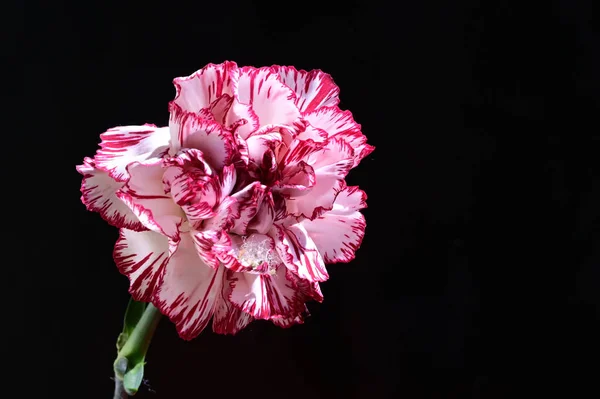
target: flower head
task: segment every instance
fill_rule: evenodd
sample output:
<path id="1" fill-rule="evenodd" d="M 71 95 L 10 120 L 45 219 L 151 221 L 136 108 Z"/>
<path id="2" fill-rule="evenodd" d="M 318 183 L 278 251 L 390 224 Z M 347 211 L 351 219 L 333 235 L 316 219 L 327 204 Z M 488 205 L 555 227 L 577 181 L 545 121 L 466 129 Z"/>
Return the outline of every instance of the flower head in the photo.
<path id="1" fill-rule="evenodd" d="M 232 61 L 217 65 L 211 64 L 189 76 L 175 79 L 176 97 L 169 105 L 169 126 L 161 128 L 152 125 L 115 127 L 102 134 L 100 148 L 93 158 L 87 158 L 76 169 L 83 175 L 82 200 L 89 210 L 98 212 L 109 223 L 121 229 L 114 251 L 114 258 L 119 270 L 130 279 L 130 292 L 136 300 L 151 302 L 174 322 L 181 337 L 191 340 L 212 320 L 213 331 L 235 334 L 254 319 L 270 320 L 284 328 L 304 321 L 307 300 L 322 300 L 319 283 L 328 279 L 325 263 L 350 262 L 364 237 L 365 221 L 359 210 L 366 207 L 364 192 L 345 183 L 347 173 L 373 150 L 350 113 L 337 108 L 339 90 L 329 75 L 317 70 L 309 72 L 278 66 L 261 68 L 239 67 Z"/>

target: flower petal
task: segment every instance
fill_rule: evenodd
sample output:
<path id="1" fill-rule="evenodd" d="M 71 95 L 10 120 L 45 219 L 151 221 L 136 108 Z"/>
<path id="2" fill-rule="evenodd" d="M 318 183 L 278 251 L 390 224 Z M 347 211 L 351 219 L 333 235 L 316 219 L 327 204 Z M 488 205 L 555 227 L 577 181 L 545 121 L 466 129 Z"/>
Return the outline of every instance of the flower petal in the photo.
<path id="1" fill-rule="evenodd" d="M 214 332 L 220 334 L 229 334 L 233 335 L 240 331 L 253 321 L 254 319 L 251 315 L 242 311 L 231 303 L 229 299 L 232 289 L 231 285 L 226 277 L 221 294 L 221 296 L 214 314 L 212 327 Z"/>
<path id="2" fill-rule="evenodd" d="M 239 235 L 230 235 L 225 232 L 220 232 L 208 231 L 194 234 L 194 239 L 199 252 L 202 257 L 202 251 L 210 250 L 206 256 L 215 258 L 215 265 L 222 265 L 226 268 L 232 271 L 240 271 L 249 272 L 253 271 L 251 267 L 243 265 L 238 258 L 240 246 L 243 240 Z"/>
<path id="3" fill-rule="evenodd" d="M 206 326 L 213 314 L 219 303 L 225 269 L 221 267 L 214 269 L 205 264 L 198 256 L 191 238 L 189 234 L 182 234 L 168 263 L 160 283 L 160 289 L 154 294 L 153 303 L 174 322 L 181 338 L 189 340 L 197 336 Z"/>
<path id="4" fill-rule="evenodd" d="M 336 107 L 322 107 L 318 109 L 304 114 L 303 117 L 311 126 L 327 133 L 329 138 L 341 133 L 354 132 L 360 133 L 361 129 L 361 125 L 355 122 L 350 111 L 343 111 Z"/>
<path id="5" fill-rule="evenodd" d="M 300 198 L 290 198 L 286 200 L 286 206 L 288 213 L 298 216 L 302 215 L 311 219 L 313 219 L 326 210 L 332 209 L 334 201 L 338 193 L 345 186 L 344 179 L 350 169 L 352 168 L 354 160 L 354 150 L 344 141 L 335 137 L 328 140 L 325 145 L 321 150 L 314 152 L 307 157 L 307 163 L 311 165 L 314 171 L 316 181 L 311 190 Z"/>
<path id="6" fill-rule="evenodd" d="M 233 233 L 240 235 L 246 235 L 248 226 L 250 222 L 257 214 L 264 195 L 266 191 L 266 186 L 261 184 L 260 182 L 254 182 L 233 194 L 232 197 L 235 198 L 238 203 L 240 216 L 234 220 L 233 227 L 229 230 Z"/>
<path id="7" fill-rule="evenodd" d="M 376 147 L 366 144 L 366 137 L 362 133 L 350 132 L 340 133 L 334 137 L 342 139 L 347 143 L 354 149 L 354 158 L 353 167 L 357 166 L 363 159 L 374 151 Z"/>
<path id="8" fill-rule="evenodd" d="M 332 208 L 333 204 L 337 195 L 344 185 L 344 181 L 334 175 L 328 174 L 322 174 L 316 178 L 316 182 L 310 191 L 301 196 L 288 198 L 285 201 L 286 210 L 288 214 L 298 217 L 302 216 L 313 219 L 328 210 Z"/>
<path id="9" fill-rule="evenodd" d="M 188 77 L 179 77 L 172 80 L 176 88 L 176 96 L 172 102 L 178 106 L 183 110 L 189 112 L 196 113 L 203 109 L 208 108 L 211 104 L 219 99 L 225 94 L 232 95 L 235 82 L 237 80 L 238 70 L 237 65 L 233 62 L 227 61 L 221 64 L 209 64 Z"/>
<path id="10" fill-rule="evenodd" d="M 368 197 L 364 191 L 360 190 L 358 186 L 350 186 L 344 188 L 339 194 L 334 204 L 332 211 L 333 212 L 339 215 L 349 215 L 354 213 L 354 211 L 358 211 L 367 207 L 366 201 Z"/>
<path id="11" fill-rule="evenodd" d="M 200 219 L 206 219 L 205 214 L 209 214 L 208 209 L 212 210 L 210 218 L 218 213 L 213 208 L 229 196 L 236 182 L 236 172 L 233 164 L 224 167 L 219 176 L 214 174 L 211 168 L 203 160 L 203 153 L 195 149 L 185 149 L 176 157 L 166 160 L 168 166 L 163 175 L 163 182 L 164 192 L 171 195 L 176 203 L 183 208 L 190 222 L 195 226 L 198 222 L 195 218 L 195 211 L 202 213 Z"/>
<path id="12" fill-rule="evenodd" d="M 263 197 L 261 201 L 258 206 L 258 210 L 256 215 L 252 221 L 248 225 L 248 230 L 252 232 L 263 234 L 267 234 L 271 228 L 275 219 L 275 207 L 273 198 L 272 193 L 268 192 Z"/>
<path id="13" fill-rule="evenodd" d="M 302 224 L 298 223 L 294 217 L 289 217 L 280 223 L 274 225 L 269 235 L 275 240 L 275 244 L 278 252 L 285 265 L 299 277 L 312 282 L 319 282 L 327 280 L 329 277 L 322 258 L 315 244 Z"/>
<path id="14" fill-rule="evenodd" d="M 164 163 L 162 159 L 155 159 L 141 163 L 137 162 L 129 165 L 127 169 L 130 177 L 126 184 L 117 192 L 117 196 L 128 206 L 139 219 L 142 224 L 149 229 L 173 238 L 178 237 L 178 230 L 185 216 L 182 210 L 173 200 L 170 195 L 165 194 L 162 178 L 164 173 Z"/>
<path id="15" fill-rule="evenodd" d="M 282 171 L 282 179 L 273 187 L 273 191 L 281 194 L 286 198 L 296 198 L 304 195 L 310 192 L 311 188 L 315 186 L 316 180 L 315 173 L 312 167 L 303 161 L 301 161 L 295 164 L 285 166 Z"/>
<path id="16" fill-rule="evenodd" d="M 345 141 L 337 137 L 333 137 L 328 140 L 322 148 L 317 151 L 311 153 L 306 161 L 314 168 L 317 174 L 324 173 L 330 173 L 341 177 L 345 177 L 354 164 L 352 162 L 354 154 L 353 148 Z"/>
<path id="17" fill-rule="evenodd" d="M 160 128 L 150 124 L 146 124 L 142 126 L 120 126 L 109 129 L 104 133 L 100 135 L 101 140 L 100 147 L 94 158 L 96 167 L 109 173 L 115 180 L 123 182 L 128 178 L 126 167 L 130 163 L 138 161 L 143 161 L 149 158 L 160 156 L 168 151 L 170 136 L 168 127 Z"/>
<path id="18" fill-rule="evenodd" d="M 244 140 L 250 136 L 250 134 L 258 130 L 261 125 L 258 117 L 252 108 L 252 105 L 248 104 L 243 104 L 234 100 L 234 101 L 226 117 L 225 124 L 238 137 L 242 140 Z"/>
<path id="19" fill-rule="evenodd" d="M 307 302 L 312 299 L 322 303 L 323 297 L 318 283 L 312 283 L 293 275 L 292 273 L 288 273 L 288 278 L 290 278 L 297 290 L 302 296 L 300 297 L 303 302 Z M 303 324 L 306 317 L 310 316 L 308 309 L 305 305 L 301 311 L 296 316 L 292 315 L 287 317 L 273 318 L 270 320 L 276 325 L 283 328 L 288 328 L 296 324 Z"/>
<path id="20" fill-rule="evenodd" d="M 203 223 L 202 228 L 203 231 L 216 231 L 229 230 L 234 224 L 235 220 L 240 217 L 239 202 L 233 197 L 226 197 L 218 206 L 215 210 L 216 215 Z"/>
<path id="21" fill-rule="evenodd" d="M 208 119 L 211 119 L 228 128 L 230 127 L 227 123 L 227 118 L 230 109 L 233 103 L 233 97 L 227 94 L 223 94 L 222 97 L 214 101 L 211 105 L 204 113 L 209 115 Z M 203 113 L 198 115 L 203 116 Z"/>
<path id="22" fill-rule="evenodd" d="M 323 131 L 329 137 L 335 137 L 343 140 L 353 148 L 355 156 L 353 166 L 357 166 L 359 162 L 373 151 L 374 147 L 367 144 L 367 138 L 361 132 L 361 126 L 355 122 L 350 111 L 342 111 L 335 107 L 324 107 L 303 115 L 303 117 L 309 124 L 305 132 L 298 135 L 298 138 L 312 138 L 316 141 L 320 140 L 311 132 L 316 129 L 322 138 Z"/>
<path id="23" fill-rule="evenodd" d="M 246 140 L 248 151 L 248 155 L 250 160 L 259 165 L 263 164 L 263 158 L 265 153 L 269 150 L 273 151 L 281 144 L 282 140 L 281 134 L 277 132 L 271 132 L 271 133 L 256 135 L 250 137 Z"/>
<path id="24" fill-rule="evenodd" d="M 228 300 L 223 299 L 219 303 L 219 307 L 215 310 L 215 314 L 213 320 L 213 332 L 220 334 L 229 334 L 233 335 L 236 334 L 250 324 L 255 319 L 249 314 L 244 312 L 237 308 Z"/>
<path id="25" fill-rule="evenodd" d="M 232 273 L 231 278 L 233 288 L 230 297 L 231 302 L 243 311 L 248 313 L 258 319 L 269 319 L 273 317 L 288 317 L 300 313 L 304 308 L 304 303 L 302 293 L 297 290 L 292 282 L 287 276 L 288 272 L 284 266 L 280 265 L 273 274 Z"/>
<path id="26" fill-rule="evenodd" d="M 301 278 L 297 276 L 292 273 L 289 273 L 288 276 L 296 288 L 304 297 L 304 301 L 314 300 L 320 303 L 323 302 L 324 298 L 318 282 L 311 282 L 307 280 Z"/>
<path id="27" fill-rule="evenodd" d="M 228 196 L 224 198 L 218 206 L 214 210 L 215 216 L 205 220 L 201 224 L 193 225 L 192 237 L 199 255 L 207 265 L 217 268 L 222 260 L 218 258 L 218 254 L 229 253 L 231 250 L 231 241 L 226 233 L 233 227 L 234 223 L 240 216 L 239 203 L 236 198 Z"/>
<path id="28" fill-rule="evenodd" d="M 300 222 L 304 227 L 324 259 L 326 263 L 348 262 L 354 259 L 356 250 L 360 247 L 365 231 L 366 223 L 363 215 L 358 211 L 366 206 L 366 194 L 357 187 L 347 187 L 338 194 L 332 210 L 324 213 L 314 220 L 306 219 Z"/>
<path id="29" fill-rule="evenodd" d="M 151 231 L 137 232 L 126 229 L 120 229 L 119 238 L 115 245 L 113 255 L 116 264 L 120 272 L 129 278 L 130 282 L 130 286 L 129 291 L 135 300 L 147 302 L 151 301 L 153 293 L 169 259 L 169 242 L 166 237 L 158 233 Z"/>
<path id="30" fill-rule="evenodd" d="M 289 66 L 273 66 L 272 68 L 279 76 L 281 81 L 295 92 L 297 105 L 301 112 L 310 112 L 324 106 L 333 106 L 339 104 L 339 89 L 335 84 L 330 75 L 325 73 L 320 70 L 313 70 L 309 72 L 302 70 L 297 70 L 293 67 Z"/>
<path id="31" fill-rule="evenodd" d="M 218 256 L 227 253 L 232 253 L 232 245 L 231 240 L 227 234 L 222 231 L 209 230 L 207 231 L 194 231 L 191 233 L 192 239 L 198 255 L 206 265 L 214 269 L 218 269 L 222 262 L 227 263 L 218 257 Z M 231 258 L 226 260 L 231 262 Z"/>
<path id="32" fill-rule="evenodd" d="M 249 105 L 259 121 L 259 126 L 273 125 L 276 126 L 287 126 L 292 127 L 296 121 L 300 118 L 300 113 L 295 104 L 295 97 L 293 91 L 279 80 L 277 73 L 268 68 L 260 68 L 242 67 L 240 73 L 235 100 L 235 102 L 244 105 Z M 246 127 L 252 124 L 248 124 L 241 127 L 237 132 L 245 139 L 253 132 Z M 235 105 L 231 108 L 235 112 L 239 107 Z"/>
<path id="33" fill-rule="evenodd" d="M 304 124 L 298 129 L 298 133 L 295 138 L 295 139 L 304 141 L 309 140 L 316 142 L 323 142 L 328 139 L 329 135 L 326 131 L 319 129 L 313 126 L 308 123 Z"/>
<path id="34" fill-rule="evenodd" d="M 201 150 L 203 154 L 204 159 L 210 164 L 212 168 L 218 170 L 230 163 L 234 154 L 236 147 L 233 137 L 230 132 L 226 131 L 220 124 L 200 117 L 192 113 L 186 112 L 180 112 L 176 110 L 171 112 L 169 127 L 171 131 L 172 143 L 172 152 L 181 148 L 189 148 Z"/>
<path id="35" fill-rule="evenodd" d="M 215 208 L 223 196 L 223 184 L 213 172 L 209 165 L 204 161 L 202 152 L 196 149 L 184 149 L 176 156 L 166 160 L 167 167 L 163 175 L 163 183 L 165 192 L 171 195 L 173 199 L 182 209 L 191 225 L 196 228 L 205 220 L 217 215 Z M 235 180 L 230 167 L 226 167 L 223 172 L 226 177 L 224 183 L 228 191 L 232 185 L 231 180 Z"/>
<path id="36" fill-rule="evenodd" d="M 232 163 L 231 165 L 225 166 L 222 171 L 220 177 L 220 194 L 221 192 L 220 200 L 222 200 L 231 193 L 235 185 L 237 177 L 235 167 Z"/>
<path id="37" fill-rule="evenodd" d="M 303 324 L 305 320 L 305 316 L 302 314 L 294 316 L 287 317 L 275 318 L 270 319 L 272 322 L 279 327 L 284 328 L 289 328 L 295 325 L 302 324 Z M 306 307 L 306 313 L 308 313 L 308 309 Z"/>
<path id="38" fill-rule="evenodd" d="M 215 177 L 212 169 L 205 161 L 202 152 L 196 149 L 186 149 L 181 151 L 176 156 L 165 160 L 165 169 L 162 179 L 164 192 L 169 193 L 177 204 L 182 206 L 202 200 L 210 204 L 211 207 L 215 205 L 218 200 L 217 192 L 218 188 L 213 188 Z"/>
<path id="39" fill-rule="evenodd" d="M 77 166 L 77 170 L 83 177 L 81 188 L 82 195 L 81 200 L 89 211 L 98 212 L 105 221 L 114 226 L 139 231 L 147 230 L 127 205 L 116 196 L 116 192 L 123 186 L 123 183 L 116 181 L 106 172 L 95 167 L 92 159 L 86 158 L 82 165 Z"/>
<path id="40" fill-rule="evenodd" d="M 281 152 L 278 158 L 280 165 L 292 165 L 298 162 L 307 160 L 310 155 L 316 153 L 324 147 L 324 143 L 318 143 L 310 139 L 306 140 L 295 140 L 291 143 L 290 143 L 289 147 L 285 152 Z"/>

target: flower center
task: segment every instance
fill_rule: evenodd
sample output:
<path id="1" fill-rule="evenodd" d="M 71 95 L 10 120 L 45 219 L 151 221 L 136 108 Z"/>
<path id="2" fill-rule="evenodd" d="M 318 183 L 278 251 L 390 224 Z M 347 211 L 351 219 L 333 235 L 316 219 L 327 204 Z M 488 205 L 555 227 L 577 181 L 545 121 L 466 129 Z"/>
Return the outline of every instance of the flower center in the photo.
<path id="1" fill-rule="evenodd" d="M 279 258 L 275 251 L 271 248 L 269 240 L 249 240 L 246 236 L 242 236 L 243 243 L 239 247 L 237 253 L 238 260 L 245 266 L 249 266 L 256 270 L 268 272 L 271 274 L 275 274 L 277 266 L 280 262 Z"/>

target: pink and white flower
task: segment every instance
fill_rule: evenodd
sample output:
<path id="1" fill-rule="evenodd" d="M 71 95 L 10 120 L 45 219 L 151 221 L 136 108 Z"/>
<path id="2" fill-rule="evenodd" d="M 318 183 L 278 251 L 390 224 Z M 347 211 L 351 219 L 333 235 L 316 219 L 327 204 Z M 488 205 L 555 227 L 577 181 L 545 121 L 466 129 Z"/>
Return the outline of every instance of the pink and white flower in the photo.
<path id="1" fill-rule="evenodd" d="M 119 270 L 130 279 L 130 292 L 136 300 L 151 302 L 174 322 L 181 337 L 189 340 L 201 332 L 211 320 L 215 333 L 234 334 L 256 319 L 270 320 L 284 328 L 304 321 L 307 311 L 305 303 L 310 300 L 323 301 L 319 283 L 329 279 L 325 264 L 351 261 L 365 234 L 365 220 L 360 210 L 366 207 L 366 194 L 356 187 L 348 187 L 344 181 L 348 172 L 373 150 L 350 113 L 337 108 L 339 90 L 329 75 L 317 70 L 309 72 L 278 66 L 261 68 L 239 67 L 232 61 L 217 65 L 211 64 L 188 77 L 174 79 L 176 96 L 169 106 L 169 127 L 159 128 L 153 125 L 115 127 L 100 136 L 102 141 L 94 158 L 87 158 L 76 169 L 83 175 L 82 200 L 89 210 L 98 212 L 109 223 L 121 229 L 114 251 L 114 258 Z"/>

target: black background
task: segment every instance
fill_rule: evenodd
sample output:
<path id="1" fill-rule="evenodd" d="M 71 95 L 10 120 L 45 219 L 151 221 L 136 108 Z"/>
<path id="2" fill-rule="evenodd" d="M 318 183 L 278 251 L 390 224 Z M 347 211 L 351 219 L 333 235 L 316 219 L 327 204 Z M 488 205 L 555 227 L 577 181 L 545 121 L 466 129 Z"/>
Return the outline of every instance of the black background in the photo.
<path id="1" fill-rule="evenodd" d="M 319 68 L 331 74 L 341 89 L 341 108 L 351 110 L 376 151 L 349 175 L 349 184 L 359 185 L 368 193 L 367 234 L 354 263 L 330 266 L 331 279 L 322 285 L 325 303 L 309 305 L 312 315 L 306 324 L 286 330 L 258 321 L 236 336 L 219 336 L 208 329 L 190 343 L 179 339 L 171 322 L 162 320 L 147 357 L 147 383 L 137 396 L 141 398 L 485 398 L 540 397 L 550 392 L 571 398 L 598 397 L 600 344 L 600 136 L 597 122 L 600 98 L 599 39 L 592 17 L 592 1 L 518 2 L 393 2 L 347 0 L 343 2 L 205 1 L 183 2 L 26 2 L 4 17 L 15 26 L 7 40 L 22 59 L 20 130 L 13 137 L 25 151 L 6 173 L 13 175 L 19 164 L 27 173 L 23 191 L 9 202 L 26 204 L 28 211 L 12 214 L 26 234 L 7 234 L 23 260 L 6 263 L 4 310 L 5 349 L 16 349 L 17 360 L 7 364 L 17 379 L 5 381 L 5 389 L 26 392 L 23 397 L 110 398 L 112 393 L 111 368 L 126 301 L 128 280 L 118 273 L 111 256 L 117 232 L 79 202 L 80 177 L 74 166 L 95 152 L 100 133 L 115 125 L 168 122 L 167 104 L 175 94 L 171 79 L 191 73 L 210 62 L 235 61 L 240 65 L 291 65 L 305 69 Z"/>

